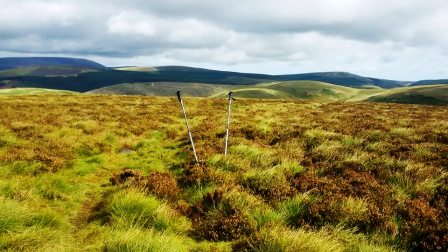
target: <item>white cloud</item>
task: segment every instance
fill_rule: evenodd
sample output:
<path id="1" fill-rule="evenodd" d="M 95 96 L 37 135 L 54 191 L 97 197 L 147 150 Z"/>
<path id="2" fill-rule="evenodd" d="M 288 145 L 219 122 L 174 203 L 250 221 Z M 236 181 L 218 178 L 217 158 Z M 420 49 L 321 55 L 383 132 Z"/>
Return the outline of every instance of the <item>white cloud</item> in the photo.
<path id="1" fill-rule="evenodd" d="M 76 9 L 75 4 L 67 2 L 45 1 L 6 1 L 9 3 L 1 4 L 2 8 L 0 8 L 0 32 L 17 32 L 17 33 L 38 31 L 46 28 L 57 26 L 68 26 L 73 24 L 78 21 L 75 9 Z"/>
<path id="2" fill-rule="evenodd" d="M 137 12 L 122 12 L 115 16 L 111 17 L 108 21 L 108 32 L 112 34 L 124 35 L 127 36 L 140 35 L 150 37 L 155 34 L 157 20 L 149 16 L 142 15 Z"/>
<path id="3" fill-rule="evenodd" d="M 206 22 L 192 18 L 169 18 L 165 19 L 149 14 L 144 14 L 138 11 L 126 11 L 110 18 L 107 25 L 107 32 L 111 35 L 116 35 L 123 36 L 130 40 L 135 39 L 141 39 L 145 37 L 148 39 L 148 45 L 158 44 L 159 47 L 163 44 L 170 47 L 191 48 L 218 46 L 229 38 L 231 32 L 222 29 Z"/>
<path id="4" fill-rule="evenodd" d="M 168 41 L 177 43 L 194 44 L 199 44 L 204 45 L 213 44 L 217 45 L 221 43 L 225 43 L 228 38 L 232 35 L 230 31 L 223 30 L 218 27 L 196 19 L 190 18 L 186 18 L 188 19 L 176 20 L 177 21 L 172 20 L 167 24 L 165 24 L 165 32 L 167 33 L 167 37 Z"/>

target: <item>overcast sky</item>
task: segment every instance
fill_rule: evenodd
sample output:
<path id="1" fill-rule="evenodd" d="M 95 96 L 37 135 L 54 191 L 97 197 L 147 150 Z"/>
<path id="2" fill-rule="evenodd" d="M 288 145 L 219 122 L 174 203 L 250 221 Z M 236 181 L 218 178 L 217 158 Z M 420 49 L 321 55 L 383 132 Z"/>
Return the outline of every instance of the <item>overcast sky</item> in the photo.
<path id="1" fill-rule="evenodd" d="M 170 65 L 184 65 L 224 70 L 277 74 L 328 71 L 345 71 L 367 76 L 405 80 L 448 78 L 448 1 L 443 0 L 240 0 L 42 0 L 0 0 L 0 57 L 11 56 L 72 56 L 92 59 L 108 66 L 133 65 L 147 66 Z"/>

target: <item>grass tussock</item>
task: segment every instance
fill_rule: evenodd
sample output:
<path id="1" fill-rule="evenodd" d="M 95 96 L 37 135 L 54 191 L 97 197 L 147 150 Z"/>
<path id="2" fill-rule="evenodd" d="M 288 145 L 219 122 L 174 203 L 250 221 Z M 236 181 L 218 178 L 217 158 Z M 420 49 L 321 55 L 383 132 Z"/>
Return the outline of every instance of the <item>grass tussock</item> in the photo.
<path id="1" fill-rule="evenodd" d="M 185 232 L 189 229 L 190 223 L 186 218 L 178 214 L 165 203 L 152 196 L 148 196 L 138 191 L 124 191 L 112 195 L 111 198 L 106 207 L 106 211 L 108 214 L 110 224 L 114 226 L 123 227 L 129 227 L 149 229 L 154 229 L 160 231 Z"/>
<path id="2" fill-rule="evenodd" d="M 118 230 L 110 233 L 106 238 L 102 250 L 114 252 L 131 251 L 168 251 L 172 252 L 189 251 L 192 241 L 184 238 L 184 239 L 175 235 L 169 234 L 163 234 L 151 231 L 143 231 L 137 228 L 132 228 L 127 230 Z"/>

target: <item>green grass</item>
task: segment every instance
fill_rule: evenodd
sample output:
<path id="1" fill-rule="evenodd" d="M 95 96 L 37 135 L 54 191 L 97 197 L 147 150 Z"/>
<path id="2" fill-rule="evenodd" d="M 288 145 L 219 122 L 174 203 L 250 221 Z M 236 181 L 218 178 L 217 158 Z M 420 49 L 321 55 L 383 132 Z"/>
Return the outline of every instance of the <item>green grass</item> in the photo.
<path id="1" fill-rule="evenodd" d="M 144 193 L 133 191 L 126 191 L 113 195 L 107 205 L 106 210 L 110 215 L 111 225 L 121 228 L 133 228 L 152 229 L 165 232 L 170 231 L 175 233 L 182 232 L 186 232 L 191 224 L 189 222 L 185 217 L 179 215 L 167 205 L 154 197 L 147 197 Z"/>
<path id="2" fill-rule="evenodd" d="M 183 239 L 178 236 L 170 234 L 162 234 L 151 231 L 142 231 L 141 229 L 135 228 L 136 229 L 118 230 L 110 233 L 109 237 L 106 237 L 105 243 L 102 249 L 105 251 L 117 252 L 134 251 L 156 251 L 179 252 L 183 251 L 188 252 L 191 248 L 192 241 L 188 239 Z"/>
<path id="3" fill-rule="evenodd" d="M 273 252 L 278 251 L 292 252 L 295 251 L 363 251 L 394 251 L 384 246 L 371 244 L 364 236 L 355 234 L 351 231 L 342 229 L 314 231 L 296 230 L 291 230 L 275 227 L 261 230 L 259 240 L 251 244 L 253 251 Z"/>
<path id="4" fill-rule="evenodd" d="M 13 232 L 22 229 L 25 225 L 31 218 L 31 211 L 17 202 L 9 199 L 0 198 L 0 202 L 2 206 L 2 210 L 0 214 L 0 233 L 4 235 L 4 234 Z"/>

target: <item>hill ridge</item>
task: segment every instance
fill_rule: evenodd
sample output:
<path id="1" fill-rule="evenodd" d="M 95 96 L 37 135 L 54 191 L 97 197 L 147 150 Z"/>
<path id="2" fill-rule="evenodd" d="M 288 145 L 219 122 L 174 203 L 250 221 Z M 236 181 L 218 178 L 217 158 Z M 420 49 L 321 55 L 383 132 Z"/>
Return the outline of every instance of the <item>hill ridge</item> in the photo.
<path id="1" fill-rule="evenodd" d="M 205 83 L 219 85 L 252 85 L 260 83 L 275 81 L 318 81 L 343 86 L 359 88 L 369 87 L 394 88 L 412 85 L 431 84 L 439 84 L 441 81 L 420 81 L 414 82 L 383 79 L 363 76 L 343 71 L 288 74 L 277 75 L 216 70 L 203 68 L 173 65 L 150 67 L 108 67 L 87 59 L 63 57 L 9 57 L 0 59 L 0 88 L 11 87 L 29 87 L 59 89 L 81 92 L 85 92 L 112 85 L 127 83 L 162 82 Z M 39 65 L 37 69 L 29 67 Z"/>

